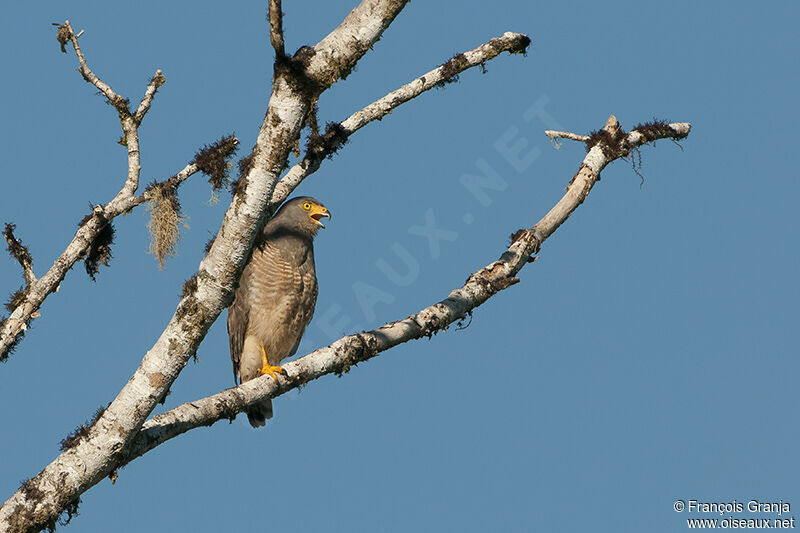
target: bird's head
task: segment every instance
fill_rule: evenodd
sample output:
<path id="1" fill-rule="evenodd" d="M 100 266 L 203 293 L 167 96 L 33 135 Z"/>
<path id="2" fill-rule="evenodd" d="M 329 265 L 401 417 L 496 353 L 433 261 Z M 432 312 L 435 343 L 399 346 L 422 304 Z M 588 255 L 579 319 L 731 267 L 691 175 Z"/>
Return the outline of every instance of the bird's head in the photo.
<path id="1" fill-rule="evenodd" d="M 292 199 L 283 204 L 270 222 L 289 228 L 296 230 L 309 235 L 314 236 L 319 229 L 326 227 L 320 220 L 323 218 L 331 218 L 331 214 L 323 204 L 311 197 L 306 196 Z"/>

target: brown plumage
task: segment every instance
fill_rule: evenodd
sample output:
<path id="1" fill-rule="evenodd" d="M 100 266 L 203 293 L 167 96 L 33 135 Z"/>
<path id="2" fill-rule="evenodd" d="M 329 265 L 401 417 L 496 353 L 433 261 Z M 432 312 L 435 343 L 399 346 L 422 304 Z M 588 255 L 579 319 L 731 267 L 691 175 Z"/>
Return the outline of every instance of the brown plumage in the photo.
<path id="1" fill-rule="evenodd" d="M 266 225 L 243 272 L 232 303 L 228 311 L 228 329 L 234 376 L 239 384 L 265 374 L 275 376 L 275 372 L 281 372 L 279 365 L 282 360 L 295 354 L 305 329 L 313 316 L 317 295 L 317 282 L 314 260 L 313 239 L 321 225 L 319 219 L 331 215 L 321 203 L 311 197 L 299 197 L 286 202 Z M 263 426 L 273 413 L 271 399 L 251 407 L 246 414 L 253 427 Z"/>

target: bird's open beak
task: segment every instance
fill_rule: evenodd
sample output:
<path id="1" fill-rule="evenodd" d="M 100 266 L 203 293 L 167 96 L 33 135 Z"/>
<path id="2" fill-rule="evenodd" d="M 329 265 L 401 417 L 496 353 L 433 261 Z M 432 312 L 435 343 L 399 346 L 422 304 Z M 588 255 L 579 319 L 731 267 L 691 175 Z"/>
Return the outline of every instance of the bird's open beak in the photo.
<path id="1" fill-rule="evenodd" d="M 309 215 L 320 227 L 325 228 L 324 224 L 320 223 L 320 219 L 324 217 L 331 218 L 331 213 L 324 206 L 318 205 L 314 205 L 311 214 Z"/>

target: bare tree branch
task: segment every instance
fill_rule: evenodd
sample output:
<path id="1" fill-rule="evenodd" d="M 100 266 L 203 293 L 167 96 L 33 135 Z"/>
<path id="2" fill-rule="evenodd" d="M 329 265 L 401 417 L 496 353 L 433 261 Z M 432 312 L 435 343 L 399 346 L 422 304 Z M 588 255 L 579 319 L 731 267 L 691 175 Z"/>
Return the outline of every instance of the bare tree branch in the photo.
<path id="1" fill-rule="evenodd" d="M 465 284 L 443 300 L 407 318 L 372 331 L 345 337 L 329 346 L 286 365 L 288 377 L 273 381 L 264 377 L 177 408 L 147 420 L 199 346 L 210 327 L 231 300 L 233 290 L 259 230 L 282 199 L 355 131 L 432 87 L 455 79 L 459 72 L 493 58 L 502 51 L 523 52 L 530 42 L 525 36 L 508 33 L 450 61 L 365 108 L 310 142 L 304 166 L 275 186 L 320 94 L 340 79 L 345 78 L 405 6 L 408 0 L 362 0 L 329 35 L 312 47 L 302 47 L 292 58 L 285 55 L 280 0 L 270 0 L 270 37 L 277 54 L 269 103 L 252 152 L 247 158 L 236 190 L 213 244 L 186 286 L 175 312 L 134 373 L 110 405 L 74 438 L 66 441 L 62 453 L 0 506 L 0 529 L 27 531 L 51 526 L 61 511 L 73 509 L 81 494 L 131 460 L 167 440 L 194 427 L 232 417 L 254 402 L 275 396 L 329 372 L 346 372 L 350 366 L 406 341 L 434 334 L 463 318 L 497 292 L 518 282 L 516 275 L 547 238 L 582 204 L 605 165 L 656 138 L 682 138 L 689 134 L 689 124 L 648 123 L 625 135 L 612 115 L 604 128 L 586 137 L 588 153 L 562 199 L 534 227 L 514 232 L 511 244 L 498 260 L 472 274 Z M 151 188 L 136 196 L 140 178 L 138 129 L 165 77 L 157 70 L 134 114 L 126 101 L 89 69 L 70 22 L 59 26 L 58 42 L 71 43 L 77 54 L 82 76 L 96 87 L 117 110 L 128 150 L 128 176 L 120 192 L 106 206 L 96 205 L 54 267 L 30 285 L 9 319 L 0 325 L 0 354 L 4 354 L 37 309 L 115 216 L 154 197 Z M 176 187 L 197 171 L 208 172 L 210 159 L 198 155 L 185 169 L 155 187 Z"/>
<path id="2" fill-rule="evenodd" d="M 24 333 L 31 320 L 40 316 L 39 309 L 46 298 L 57 290 L 67 273 L 76 262 L 84 258 L 100 234 L 115 217 L 151 199 L 153 194 L 150 190 L 134 197 L 139 184 L 140 168 L 138 127 L 149 109 L 159 87 L 166 81 L 161 69 L 156 71 L 135 114 L 131 115 L 127 106 L 128 102 L 91 70 L 79 45 L 78 38 L 83 32 L 75 34 L 69 21 L 58 26 L 61 45 L 72 43 L 79 61 L 79 71 L 86 81 L 97 87 L 108 100 L 117 109 L 125 136 L 123 143 L 127 145 L 129 167 L 126 181 L 123 187 L 111 201 L 104 205 L 95 206 L 91 214 L 82 221 L 73 239 L 47 272 L 39 280 L 26 272 L 27 287 L 23 298 L 17 299 L 9 317 L 0 323 L 0 360 L 5 359 Z M 180 172 L 159 185 L 175 187 L 200 169 L 196 164 L 190 164 Z"/>
<path id="3" fill-rule="evenodd" d="M 552 140 L 559 138 L 561 138 L 583 142 L 586 142 L 590 137 L 586 135 L 580 135 L 568 132 L 563 132 L 551 130 L 546 130 L 545 134 Z"/>
<path id="4" fill-rule="evenodd" d="M 283 16 L 281 4 L 281 0 L 269 0 L 269 13 L 270 33 L 271 43 L 276 53 L 276 60 L 285 56 L 284 34 L 282 20 Z"/>
<path id="5" fill-rule="evenodd" d="M 109 85 L 101 80 L 89 67 L 79 44 L 78 37 L 74 32 L 68 19 L 64 25 L 59 27 L 66 29 L 79 61 L 79 71 L 86 81 L 94 85 L 107 99 L 110 104 L 117 110 L 124 134 L 124 144 L 128 150 L 128 176 L 125 185 L 117 196 L 131 196 L 138 187 L 141 166 L 140 161 L 138 131 L 138 125 L 149 108 L 157 88 L 164 83 L 165 78 L 159 69 L 150 83 L 143 99 L 135 115 L 131 114 L 128 104 L 129 100 L 116 93 Z"/>
<path id="6" fill-rule="evenodd" d="M 619 149 L 599 143 L 590 149 L 559 202 L 533 227 L 515 232 L 510 245 L 497 260 L 473 273 L 462 287 L 453 291 L 443 300 L 405 319 L 388 323 L 375 330 L 343 337 L 330 345 L 282 366 L 288 373 L 277 382 L 267 375 L 207 397 L 186 403 L 148 420 L 120 465 L 124 465 L 164 442 L 194 428 L 210 425 L 222 419 L 231 419 L 251 405 L 280 395 L 327 374 L 347 372 L 350 367 L 402 343 L 444 331 L 454 322 L 461 320 L 496 293 L 519 282 L 516 275 L 556 230 L 586 198 L 601 172 L 609 163 L 646 143 L 662 138 L 682 139 L 689 134 L 691 127 L 688 123 L 664 124 L 655 132 L 646 125 L 625 135 L 613 114 L 603 129 L 617 144 Z M 607 155 L 610 147 L 616 149 L 614 158 Z"/>
<path id="7" fill-rule="evenodd" d="M 63 26 L 59 26 L 59 30 L 66 29 L 67 33 L 67 37 L 71 42 L 78 58 L 79 62 L 79 71 L 86 81 L 94 85 L 107 99 L 112 105 L 116 106 L 122 104 L 127 105 L 127 101 L 119 95 L 107 84 L 100 79 L 89 67 L 77 39 L 83 34 L 83 29 L 77 36 L 75 33 L 68 19 Z"/>
<path id="8" fill-rule="evenodd" d="M 134 116 L 135 121 L 137 125 L 140 125 L 144 117 L 151 105 L 154 97 L 158 89 L 165 83 L 166 79 L 161 70 L 158 69 L 148 85 L 146 91 Z"/>
<path id="9" fill-rule="evenodd" d="M 491 60 L 503 52 L 516 53 L 525 53 L 530 43 L 530 38 L 523 34 L 508 32 L 476 48 L 458 55 L 436 68 L 420 76 L 355 113 L 324 134 L 321 142 L 311 144 L 303 159 L 289 170 L 276 186 L 270 201 L 270 212 L 274 212 L 301 182 L 319 169 L 322 162 L 342 145 L 354 133 L 372 121 L 379 120 L 404 103 L 435 87 L 439 87 L 448 82 L 455 81 L 460 73 Z"/>
<path id="10" fill-rule="evenodd" d="M 152 199 L 153 193 L 149 190 L 135 196 L 117 196 L 107 204 L 95 206 L 92 212 L 80 226 L 72 240 L 47 272 L 40 278 L 28 282 L 29 274 L 25 274 L 28 285 L 24 300 L 19 302 L 6 320 L 0 324 L 0 360 L 5 358 L 25 331 L 30 320 L 39 317 L 38 310 L 47 297 L 58 290 L 60 284 L 74 264 L 83 258 L 105 225 L 116 217 Z M 183 170 L 158 185 L 176 187 L 199 170 L 196 164 L 189 164 Z"/>

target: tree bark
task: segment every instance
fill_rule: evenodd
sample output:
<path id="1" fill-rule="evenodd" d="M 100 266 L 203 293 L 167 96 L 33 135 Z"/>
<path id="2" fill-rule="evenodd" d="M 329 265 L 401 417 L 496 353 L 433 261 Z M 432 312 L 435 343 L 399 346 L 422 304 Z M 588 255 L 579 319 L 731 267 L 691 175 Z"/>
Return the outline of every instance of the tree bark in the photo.
<path id="1" fill-rule="evenodd" d="M 33 531 L 52 526 L 62 511 L 72 512 L 81 494 L 124 465 L 162 443 L 192 429 L 235 416 L 254 403 L 277 396 L 328 373 L 342 372 L 399 344 L 433 334 L 462 319 L 496 293 L 520 281 L 516 275 L 560 225 L 584 201 L 605 165 L 647 142 L 662 138 L 680 139 L 689 134 L 689 124 L 650 123 L 625 135 L 612 115 L 604 128 L 591 136 L 557 135 L 586 141 L 589 150 L 562 199 L 534 226 L 513 233 L 511 244 L 497 260 L 473 273 L 465 283 L 442 300 L 411 316 L 365 333 L 350 335 L 286 365 L 287 376 L 276 381 L 267 376 L 175 408 L 147 420 L 199 346 L 209 328 L 232 299 L 232 293 L 260 227 L 301 181 L 310 175 L 355 132 L 413 98 L 504 52 L 523 53 L 531 41 L 527 36 L 510 32 L 457 56 L 371 104 L 320 134 L 314 131 L 304 158 L 279 180 L 290 152 L 313 115 L 313 106 L 321 93 L 348 74 L 404 7 L 408 0 L 363 0 L 340 25 L 313 47 L 302 47 L 292 58 L 285 54 L 280 0 L 269 0 L 270 38 L 276 53 L 272 90 L 265 116 L 221 227 L 166 327 L 118 395 L 85 430 L 66 443 L 62 453 L 0 506 L 0 530 Z M 7 353 L 48 295 L 55 291 L 69 269 L 85 254 L 96 237 L 114 217 L 152 198 L 153 192 L 149 189 L 137 195 L 140 177 L 138 129 L 165 77 L 157 70 L 135 112 L 131 112 L 126 101 L 90 70 L 69 21 L 59 27 L 59 41 L 73 44 L 83 77 L 97 88 L 119 113 L 128 149 L 128 174 L 120 192 L 107 205 L 95 207 L 55 265 L 38 280 L 33 273 L 32 262 L 20 261 L 28 284 L 24 298 L 0 328 L 0 355 Z M 203 167 L 196 159 L 160 186 L 176 187 Z"/>

